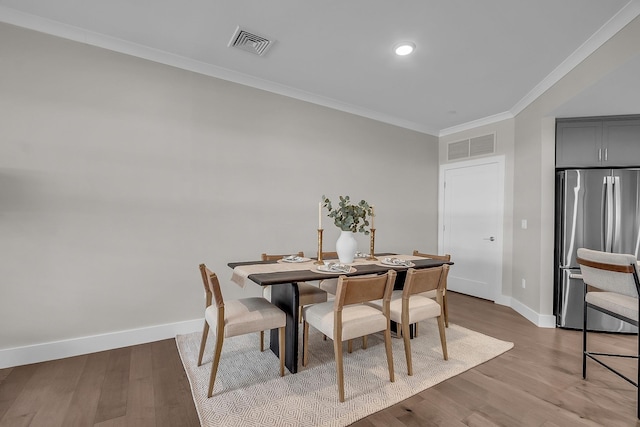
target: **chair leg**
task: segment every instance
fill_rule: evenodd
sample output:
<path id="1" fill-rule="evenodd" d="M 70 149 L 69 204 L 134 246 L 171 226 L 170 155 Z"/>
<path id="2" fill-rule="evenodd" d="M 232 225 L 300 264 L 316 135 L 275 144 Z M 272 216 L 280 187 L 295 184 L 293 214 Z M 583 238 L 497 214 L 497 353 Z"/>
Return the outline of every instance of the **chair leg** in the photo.
<path id="1" fill-rule="evenodd" d="M 384 330 L 385 346 L 386 352 L 389 371 L 390 377 L 390 381 L 393 382 L 395 381 L 394 373 L 393 358 L 392 350 L 391 335 L 389 322 L 385 331 Z"/>
<path id="2" fill-rule="evenodd" d="M 409 325 L 403 322 L 401 325 L 405 352 L 406 360 L 408 371 L 408 375 L 411 376 L 413 375 L 412 364 L 411 349 L 410 338 Z"/>
<path id="3" fill-rule="evenodd" d="M 201 366 L 203 355 L 205 348 L 208 334 L 209 330 L 209 325 L 205 319 L 202 337 L 200 347 L 198 361 L 197 366 Z"/>
<path id="4" fill-rule="evenodd" d="M 213 393 L 214 384 L 219 364 L 220 358 L 223 343 L 223 339 L 224 332 L 219 330 L 216 337 L 216 341 L 213 360 L 212 365 L 209 385 L 208 392 L 208 397 L 211 397 Z"/>
<path id="5" fill-rule="evenodd" d="M 263 352 L 264 350 L 264 331 L 260 331 L 260 351 Z"/>
<path id="6" fill-rule="evenodd" d="M 302 361 L 303 366 L 307 366 L 308 362 L 308 346 L 309 324 L 305 321 L 303 324 L 303 363 Z"/>
<path id="7" fill-rule="evenodd" d="M 582 375 L 583 379 L 586 379 L 586 363 L 587 341 L 587 307 L 585 301 L 584 305 L 583 318 L 583 340 L 582 363 Z"/>
<path id="8" fill-rule="evenodd" d="M 448 306 L 446 293 L 447 292 L 443 293 L 443 305 L 444 319 L 445 325 L 448 329 L 449 325 L 448 318 Z M 416 325 L 416 337 L 417 335 L 417 323 Z"/>
<path id="9" fill-rule="evenodd" d="M 338 387 L 339 401 L 344 402 L 345 401 L 344 394 L 344 384 L 343 361 L 343 356 L 342 354 L 343 350 L 342 341 L 337 337 L 334 341 L 334 350 L 336 362 L 336 371 Z"/>
<path id="10" fill-rule="evenodd" d="M 445 328 L 445 324 L 444 315 L 442 315 L 437 317 L 439 332 L 443 355 L 444 360 L 448 360 L 448 354 L 446 341 Z"/>
<path id="11" fill-rule="evenodd" d="M 279 348 L 280 370 L 280 377 L 284 376 L 285 360 L 285 328 L 284 326 L 279 328 Z"/>

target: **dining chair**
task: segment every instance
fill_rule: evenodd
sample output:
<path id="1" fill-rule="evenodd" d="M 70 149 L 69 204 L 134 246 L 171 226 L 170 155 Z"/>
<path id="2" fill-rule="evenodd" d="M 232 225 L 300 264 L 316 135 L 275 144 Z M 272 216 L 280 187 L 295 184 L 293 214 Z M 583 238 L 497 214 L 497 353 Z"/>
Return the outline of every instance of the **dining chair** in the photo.
<path id="1" fill-rule="evenodd" d="M 299 318 L 302 323 L 302 307 L 308 305 L 327 301 L 327 292 L 326 292 L 318 287 L 305 282 L 298 282 L 299 298 Z M 291 254 L 273 254 L 261 253 L 261 261 L 277 261 Z M 263 297 L 269 301 L 271 301 L 271 286 L 265 286 L 263 289 Z M 262 352 L 264 349 L 264 330 L 260 334 L 260 348 Z M 300 251 L 296 255 L 304 258 L 304 252 Z"/>
<path id="2" fill-rule="evenodd" d="M 319 282 L 319 288 L 323 290 L 329 294 L 334 295 L 336 294 L 338 279 L 334 278 L 330 278 L 328 279 L 324 279 Z M 328 252 L 322 251 L 322 260 L 338 259 L 338 255 L 337 252 Z"/>
<path id="3" fill-rule="evenodd" d="M 637 418 L 640 418 L 640 363 L 640 339 L 638 343 L 638 352 L 634 354 L 626 354 L 588 351 L 587 347 L 588 325 L 588 313 L 594 314 L 589 309 L 600 312 L 637 327 L 639 323 L 640 302 L 640 281 L 638 275 L 638 266 L 636 256 L 628 254 L 619 254 L 580 248 L 577 251 L 577 259 L 585 285 L 583 327 L 582 376 L 586 381 L 587 358 L 591 359 L 609 370 L 636 387 L 636 406 Z M 636 376 L 635 380 L 628 377 L 602 359 L 604 357 L 612 357 L 636 359 Z"/>
<path id="4" fill-rule="evenodd" d="M 417 250 L 414 250 L 412 255 L 428 258 L 449 262 L 451 258 L 451 254 L 440 255 L 434 254 L 422 253 Z M 448 315 L 447 290 L 447 284 L 445 280 L 445 282 L 443 293 L 443 303 L 442 307 L 444 312 L 444 317 L 445 325 L 448 329 L 449 324 L 448 319 Z M 431 298 L 435 298 L 437 292 L 433 291 L 430 291 L 424 294 Z M 416 337 L 418 333 L 417 325 L 416 324 L 415 333 Z"/>
<path id="5" fill-rule="evenodd" d="M 212 396 L 224 338 L 236 336 L 273 329 L 279 329 L 279 338 L 280 376 L 284 376 L 285 348 L 285 334 L 286 316 L 284 312 L 263 298 L 259 297 L 252 297 L 228 301 L 224 301 L 217 276 L 203 264 L 199 265 L 200 270 L 205 290 L 206 300 L 205 319 L 197 365 L 201 366 L 203 356 L 210 327 L 212 328 L 216 338 L 208 391 L 208 397 Z"/>
<path id="6" fill-rule="evenodd" d="M 385 347 L 390 380 L 394 383 L 394 371 L 391 344 L 389 309 L 390 298 L 396 276 L 396 271 L 390 270 L 385 274 L 374 277 L 355 277 L 339 276 L 335 300 L 310 306 L 303 308 L 303 366 L 307 366 L 309 349 L 309 324 L 333 340 L 335 358 L 339 400 L 344 403 L 343 342 L 355 338 L 382 331 L 384 335 Z M 383 301 L 381 310 L 363 303 L 379 299 Z"/>
<path id="7" fill-rule="evenodd" d="M 410 325 L 432 318 L 437 318 L 441 346 L 444 360 L 448 360 L 443 310 L 443 292 L 449 270 L 449 265 L 445 264 L 436 268 L 428 268 L 417 270 L 413 268 L 408 268 L 403 290 L 397 290 L 392 292 L 389 309 L 391 321 L 398 323 L 401 327 L 409 376 L 413 375 L 411 350 Z M 384 301 L 378 300 L 366 304 L 382 309 Z M 436 300 L 424 294 L 432 291 L 436 293 Z"/>

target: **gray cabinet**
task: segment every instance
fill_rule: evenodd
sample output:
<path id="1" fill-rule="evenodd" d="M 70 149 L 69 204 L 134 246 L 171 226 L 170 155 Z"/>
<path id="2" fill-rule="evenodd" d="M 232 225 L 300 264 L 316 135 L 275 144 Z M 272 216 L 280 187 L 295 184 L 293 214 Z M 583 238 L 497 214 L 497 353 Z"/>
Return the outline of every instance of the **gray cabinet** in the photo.
<path id="1" fill-rule="evenodd" d="M 632 120 L 607 120 L 603 121 L 602 130 L 603 141 L 607 141 L 603 146 L 603 165 L 608 166 L 640 166 L 640 119 Z"/>
<path id="2" fill-rule="evenodd" d="M 590 167 L 619 167 L 640 166 L 640 116 L 614 116 L 605 117 L 574 119 L 558 119 L 556 123 L 556 167 L 561 168 L 569 167 L 573 168 Z"/>

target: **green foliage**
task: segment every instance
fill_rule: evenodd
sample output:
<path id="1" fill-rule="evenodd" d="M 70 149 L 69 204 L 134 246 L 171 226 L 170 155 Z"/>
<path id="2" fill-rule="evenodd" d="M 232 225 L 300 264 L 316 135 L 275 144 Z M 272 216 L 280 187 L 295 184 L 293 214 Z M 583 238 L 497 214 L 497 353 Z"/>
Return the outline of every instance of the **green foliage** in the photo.
<path id="1" fill-rule="evenodd" d="M 357 204 L 352 204 L 349 196 L 340 196 L 339 206 L 334 208 L 331 201 L 323 195 L 323 207 L 326 207 L 329 213 L 328 216 L 334 219 L 334 224 L 339 228 L 344 231 L 361 232 L 368 236 L 369 231 L 364 228 L 370 225 L 368 219 L 372 214 L 372 210 L 370 205 L 366 201 L 362 200 Z"/>

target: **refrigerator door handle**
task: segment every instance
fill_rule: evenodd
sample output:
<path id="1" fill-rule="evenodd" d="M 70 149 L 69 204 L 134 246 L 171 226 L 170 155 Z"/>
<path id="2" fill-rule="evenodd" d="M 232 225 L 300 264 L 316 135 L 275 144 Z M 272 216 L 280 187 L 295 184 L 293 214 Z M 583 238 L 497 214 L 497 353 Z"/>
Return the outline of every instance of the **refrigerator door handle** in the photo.
<path id="1" fill-rule="evenodd" d="M 612 182 L 614 201 L 613 205 L 614 213 L 613 231 L 612 252 L 620 252 L 621 248 L 621 237 L 620 237 L 622 222 L 621 213 L 621 191 L 620 176 L 615 176 L 611 178 Z"/>
<path id="2" fill-rule="evenodd" d="M 613 233 L 613 220 L 612 181 L 610 176 L 605 176 L 603 182 L 603 199 L 602 207 L 603 211 L 602 220 L 603 218 L 602 227 L 602 250 L 606 252 L 611 252 L 613 243 L 612 241 Z"/>

